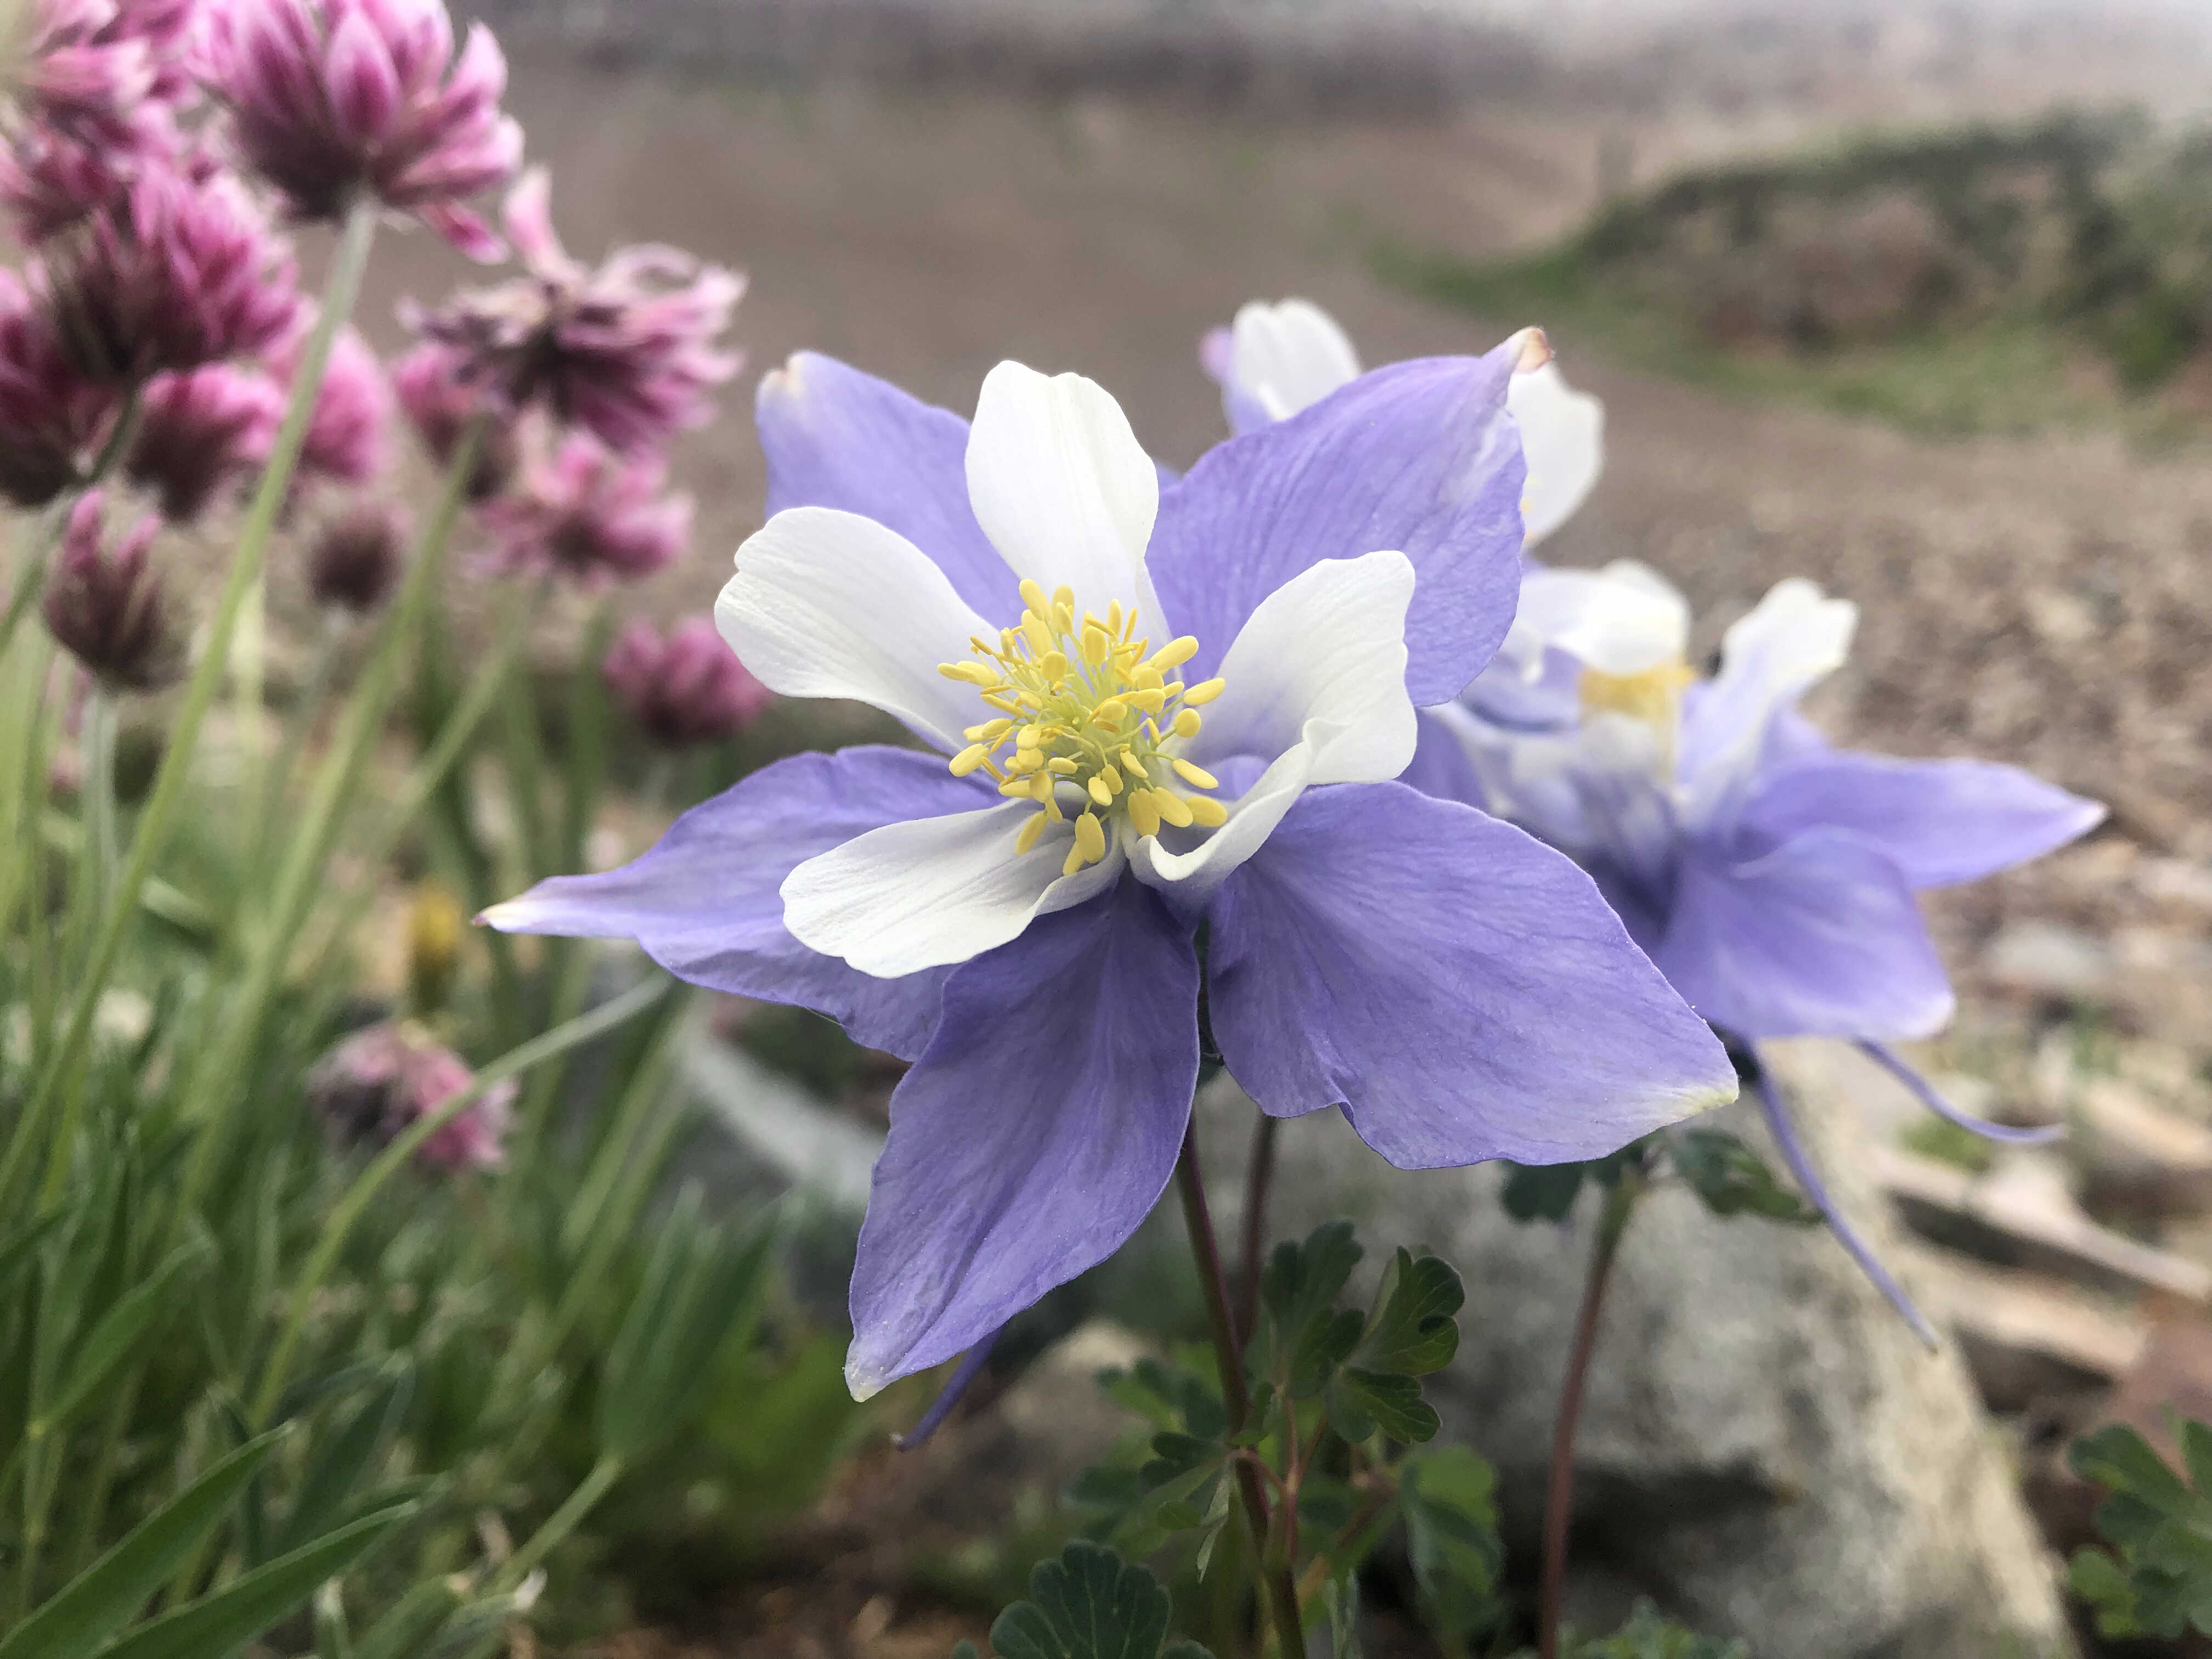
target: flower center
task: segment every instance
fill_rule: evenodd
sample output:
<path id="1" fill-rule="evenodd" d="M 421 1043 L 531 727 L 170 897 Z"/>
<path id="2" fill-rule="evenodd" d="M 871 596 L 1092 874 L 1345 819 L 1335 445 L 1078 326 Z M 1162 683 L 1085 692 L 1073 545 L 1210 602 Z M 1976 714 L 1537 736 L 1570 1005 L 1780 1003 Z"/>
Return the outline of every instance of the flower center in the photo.
<path id="1" fill-rule="evenodd" d="M 1672 774 L 1679 726 L 1681 693 L 1698 678 L 1695 670 L 1678 659 L 1633 675 L 1616 676 L 1584 667 L 1577 685 L 1584 716 L 1602 713 L 1622 715 L 1646 723 L 1658 740 L 1654 762 L 1662 778 Z"/>
<path id="2" fill-rule="evenodd" d="M 1204 792 L 1218 787 L 1215 777 L 1173 751 L 1201 729 L 1197 707 L 1214 700 L 1224 687 L 1218 678 L 1190 686 L 1169 676 L 1198 651 L 1197 640 L 1183 635 L 1152 653 L 1147 639 L 1134 638 L 1137 614 L 1114 603 L 1104 616 L 1074 612 L 1073 589 L 1063 586 L 1048 598 L 1038 583 L 1025 580 L 1019 589 L 1026 607 L 1018 626 L 1002 629 L 996 642 L 970 639 L 976 660 L 939 665 L 945 677 L 974 685 L 999 716 L 963 731 L 970 744 L 949 763 L 956 776 L 987 770 L 1006 797 L 1035 800 L 1040 811 L 1022 827 L 1016 852 L 1027 854 L 1048 824 L 1064 821 L 1062 792 L 1076 809 L 1075 840 L 1063 868 L 1067 876 L 1105 855 L 1109 821 L 1124 816 L 1139 836 L 1158 834 L 1161 825 L 1216 827 L 1226 821 L 1226 808 L 1208 795 L 1183 793 L 1170 783 Z"/>

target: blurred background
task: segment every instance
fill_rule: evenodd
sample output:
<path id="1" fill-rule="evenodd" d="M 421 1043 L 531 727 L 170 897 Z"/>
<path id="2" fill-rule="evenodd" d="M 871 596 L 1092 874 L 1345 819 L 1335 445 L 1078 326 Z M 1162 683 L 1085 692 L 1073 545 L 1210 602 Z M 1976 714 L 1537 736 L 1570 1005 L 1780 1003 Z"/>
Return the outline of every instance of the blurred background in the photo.
<path id="1" fill-rule="evenodd" d="M 762 465 L 741 411 L 757 378 L 796 349 L 824 350 L 963 412 L 1002 356 L 1103 380 L 1155 454 L 1185 465 L 1222 434 L 1195 343 L 1248 299 L 1304 295 L 1322 302 L 1376 362 L 1486 348 L 1528 323 L 1547 330 L 1573 383 L 1607 411 L 1607 468 L 1589 507 L 1547 549 L 1547 561 L 1644 560 L 1682 586 L 1704 651 L 1777 580 L 1791 574 L 1863 607 L 1852 664 L 1819 693 L 1812 710 L 1840 740 L 1909 755 L 1973 754 L 2031 768 L 2112 805 L 2108 827 L 2009 876 L 1932 897 L 1933 915 L 1962 996 L 1954 1031 L 1921 1055 L 1961 1104 L 2000 1119 L 2061 1118 L 2075 1132 L 2060 1150 L 1990 1153 L 1845 1059 L 1806 1054 L 1793 1076 L 1853 1199 L 1957 1336 L 1933 1360 L 1884 1322 L 1826 1237 L 1655 1222 L 1629 1267 L 1585 1430 L 1589 1537 L 1577 1543 L 1589 1626 L 1640 1593 L 1778 1659 L 2063 1652 L 2092 1640 L 2053 1564 L 2086 1537 L 2091 1499 L 2061 1461 L 2064 1441 L 2100 1420 L 2212 1415 L 2212 5 L 2111 0 L 489 0 L 573 250 L 663 239 L 750 274 L 738 318 L 749 362 L 731 418 L 688 442 L 680 480 L 701 501 L 689 563 L 655 578 L 640 607 L 666 619 L 707 611 L 732 550 L 760 521 Z M 1171 1324 L 1140 1255 L 1037 1316 L 976 1409 L 922 1461 L 876 1448 L 757 1581 L 687 1599 L 676 1621 L 605 1650 L 623 1655 L 940 1653 L 978 1583 L 1016 1582 L 1027 1553 L 1000 1516 L 1053 1534 L 1052 1498 L 1119 1424 L 1091 1422 L 1089 1370 L 1121 1355 L 1119 1324 Z M 849 1202 L 896 1070 L 766 1010 L 726 1010 L 737 1079 L 702 1072 L 746 1182 L 814 1184 Z M 1547 1432 L 1555 1334 L 1498 1298 L 1571 1301 L 1579 1246 L 1535 1234 L 1431 1238 L 1477 1285 L 1455 1425 L 1499 1464 L 1510 1544 L 1523 1547 L 1539 1503 L 1533 1449 Z M 451 265 L 418 235 L 380 263 L 363 317 L 388 344 L 392 301 L 436 296 Z M 746 761 L 842 736 L 775 714 L 748 736 Z M 1449 1234 L 1480 1197 L 1431 1186 L 1407 1223 Z M 1411 1202 L 1313 1178 L 1310 1212 Z M 1077 1346 L 1015 1380 L 1020 1361 L 1070 1330 Z"/>

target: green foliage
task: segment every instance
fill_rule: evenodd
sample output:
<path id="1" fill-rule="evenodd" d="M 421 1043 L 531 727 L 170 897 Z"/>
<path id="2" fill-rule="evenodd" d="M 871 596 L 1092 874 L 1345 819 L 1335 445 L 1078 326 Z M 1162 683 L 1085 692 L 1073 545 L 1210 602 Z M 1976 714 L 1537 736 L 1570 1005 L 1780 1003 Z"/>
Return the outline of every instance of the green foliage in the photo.
<path id="1" fill-rule="evenodd" d="M 1172 1609 L 1169 1593 L 1146 1567 L 1127 1561 L 1113 1550 L 1082 1540 L 1068 1543 L 1057 1559 L 1039 1563 L 1030 1573 L 1030 1597 L 1007 1607 L 993 1624 L 990 1642 L 999 1659 L 1211 1659 L 1205 1648 L 1192 1641 L 1167 1639 Z M 963 1642 L 954 1650 L 957 1659 L 975 1659 L 974 1644 Z"/>
<path id="2" fill-rule="evenodd" d="M 1498 1582 L 1504 1565 L 1504 1553 L 1498 1534 L 1492 1470 L 1486 1462 L 1465 1448 L 1446 1446 L 1411 1455 L 1403 1463 L 1401 1478 L 1410 1558 L 1431 1625 L 1449 1641 L 1460 1644 L 1494 1626 L 1501 1613 Z"/>
<path id="3" fill-rule="evenodd" d="M 1625 1626 L 1613 1636 L 1583 1642 L 1572 1650 L 1577 1659 L 1751 1659 L 1749 1648 L 1741 1642 L 1723 1642 L 1702 1636 L 1661 1617 L 1648 1603 L 1639 1603 Z"/>
<path id="4" fill-rule="evenodd" d="M 1603 1158 L 1586 1162 L 1524 1166 L 1506 1162 L 1507 1176 L 1500 1198 L 1507 1214 L 1517 1222 L 1563 1221 L 1571 1212 L 1586 1182 L 1608 1191 L 1617 1186 L 1632 1170 L 1641 1171 L 1650 1153 L 1650 1142 L 1647 1138 Z"/>
<path id="5" fill-rule="evenodd" d="M 2179 1425 L 2178 1438 L 2187 1474 L 2186 1480 L 2132 1427 L 2110 1424 L 2074 1442 L 2069 1457 L 2075 1473 L 2110 1491 L 2096 1514 L 2096 1526 L 2112 1548 L 2078 1551 L 2069 1568 L 2072 1587 L 2096 1612 L 2099 1628 L 2105 1635 L 2179 1638 L 2190 1632 L 2212 1636 L 2212 1428 L 2193 1420 Z"/>
<path id="6" fill-rule="evenodd" d="M 1667 1138 L 1668 1154 L 1675 1171 L 1717 1217 L 1749 1215 L 1797 1225 L 1815 1225 L 1822 1219 L 1818 1211 L 1781 1184 L 1765 1162 L 1738 1136 L 1725 1131 L 1694 1128 L 1675 1132 Z"/>

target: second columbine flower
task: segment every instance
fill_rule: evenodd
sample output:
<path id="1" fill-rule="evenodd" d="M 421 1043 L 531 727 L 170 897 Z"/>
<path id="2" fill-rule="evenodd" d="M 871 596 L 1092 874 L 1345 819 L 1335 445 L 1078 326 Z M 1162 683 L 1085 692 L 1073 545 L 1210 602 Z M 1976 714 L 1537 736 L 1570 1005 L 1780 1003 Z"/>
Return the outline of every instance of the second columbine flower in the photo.
<path id="1" fill-rule="evenodd" d="M 895 1100 L 854 1278 L 851 1381 L 860 1393 L 955 1354 L 1127 1240 L 1166 1185 L 1184 1136 L 1206 1025 L 1226 1066 L 1265 1110 L 1282 1117 L 1340 1105 L 1370 1145 L 1403 1167 L 1590 1158 L 1734 1092 L 1721 1048 L 1632 945 L 1586 875 L 1512 828 L 1391 781 L 1413 756 L 1417 706 L 1449 698 L 1492 653 L 1511 619 L 1519 567 L 1521 461 L 1504 402 L 1514 354 L 1401 365 L 1361 379 L 1299 416 L 1220 447 L 1168 490 L 1112 398 L 1091 381 L 1003 364 L 986 380 L 973 428 L 827 359 L 802 356 L 768 380 L 760 402 L 775 516 L 741 549 L 717 619 L 745 665 L 780 694 L 872 702 L 939 753 L 873 746 L 782 762 L 683 817 L 653 851 L 623 871 L 547 882 L 486 918 L 510 930 L 628 936 L 694 981 L 824 1010 L 866 1041 L 917 1060 Z"/>

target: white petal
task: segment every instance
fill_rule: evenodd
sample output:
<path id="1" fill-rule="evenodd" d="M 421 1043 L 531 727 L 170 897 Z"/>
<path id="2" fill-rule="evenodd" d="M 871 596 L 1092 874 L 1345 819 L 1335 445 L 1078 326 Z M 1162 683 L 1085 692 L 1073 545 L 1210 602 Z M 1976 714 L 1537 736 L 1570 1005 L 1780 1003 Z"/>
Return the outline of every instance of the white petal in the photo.
<path id="1" fill-rule="evenodd" d="M 1773 718 L 1846 660 L 1856 619 L 1856 606 L 1850 601 L 1826 599 L 1814 583 L 1791 577 L 1776 585 L 1753 610 L 1732 625 L 1724 637 L 1720 672 L 1692 708 L 1684 723 L 1679 775 L 1684 815 L 1692 824 L 1709 823 L 1735 799 L 1756 767 Z"/>
<path id="2" fill-rule="evenodd" d="M 1555 363 L 1547 362 L 1541 368 L 1513 374 L 1508 385 L 1507 406 L 1519 425 L 1528 471 L 1523 492 L 1524 546 L 1534 546 L 1564 524 L 1583 503 L 1597 481 L 1602 465 L 1603 404 L 1595 397 L 1571 389 Z"/>
<path id="3" fill-rule="evenodd" d="M 1324 560 L 1308 568 L 1263 599 L 1248 617 L 1221 662 L 1222 695 L 1202 710 L 1203 726 L 1186 752 L 1200 764 L 1240 754 L 1272 760 L 1300 743 L 1316 744 L 1315 722 L 1327 723 L 1332 735 L 1313 752 L 1311 782 L 1374 781 L 1395 777 L 1409 763 L 1417 737 L 1416 718 L 1405 684 L 1404 619 L 1416 585 L 1413 566 L 1401 552 L 1377 551 L 1349 560 Z"/>
<path id="4" fill-rule="evenodd" d="M 1355 349 L 1346 333 L 1325 311 L 1310 301 L 1293 297 L 1273 304 L 1254 301 L 1239 308 L 1232 325 L 1230 373 L 1236 386 L 1259 404 L 1270 418 L 1279 421 L 1308 407 L 1358 377 L 1360 370 Z"/>
<path id="5" fill-rule="evenodd" d="M 1413 567 L 1402 554 L 1385 551 L 1312 565 L 1256 606 L 1223 659 L 1223 696 L 1203 711 L 1205 724 L 1188 752 L 1200 765 L 1232 756 L 1266 757 L 1270 762 L 1256 783 L 1229 807 L 1228 822 L 1184 852 L 1173 851 L 1152 836 L 1137 841 L 1130 854 L 1139 878 L 1194 900 L 1204 897 L 1259 848 L 1307 787 L 1315 784 L 1382 781 L 1395 777 L 1411 762 L 1418 736 L 1417 715 L 1405 687 L 1404 619 L 1415 586 Z"/>
<path id="6" fill-rule="evenodd" d="M 1639 674 L 1684 659 L 1691 620 L 1687 603 L 1678 591 L 1651 570 L 1632 561 L 1619 561 L 1597 571 L 1531 566 L 1523 575 L 1514 628 L 1541 644 L 1560 649 L 1603 673 L 1623 677 Z"/>
<path id="7" fill-rule="evenodd" d="M 1066 878 L 1060 873 L 1073 835 L 1070 825 L 1054 826 L 1024 854 L 1014 850 L 1022 827 L 1038 809 L 1030 801 L 1011 801 L 981 811 L 893 823 L 872 830 L 799 865 L 781 884 L 786 926 L 803 945 L 878 977 L 896 977 L 927 968 L 963 962 L 1018 937 L 1035 916 L 1071 907 L 1109 885 L 1123 866 L 1123 854 L 1109 842 L 1105 859 Z"/>
<path id="8" fill-rule="evenodd" d="M 779 513 L 739 548 L 736 573 L 719 595 L 714 614 L 722 635 L 748 669 L 773 690 L 791 696 L 848 698 L 872 704 L 948 751 L 963 747 L 962 729 L 990 716 L 975 686 L 940 676 L 939 664 L 971 659 L 970 636 L 996 639 L 999 629 L 977 616 L 959 597 L 938 566 L 905 538 L 872 520 L 835 509 L 805 506 Z"/>
<path id="9" fill-rule="evenodd" d="M 1078 609 L 1103 611 L 1113 601 L 1136 606 L 1158 621 L 1142 565 L 1158 506 L 1158 469 L 1139 445 L 1120 406 L 1100 386 L 1078 374 L 1046 375 L 1007 361 L 992 370 L 982 386 L 965 459 L 970 504 L 985 533 L 1018 576 L 1034 579 L 1049 593 L 1062 585 L 1073 588 Z"/>

